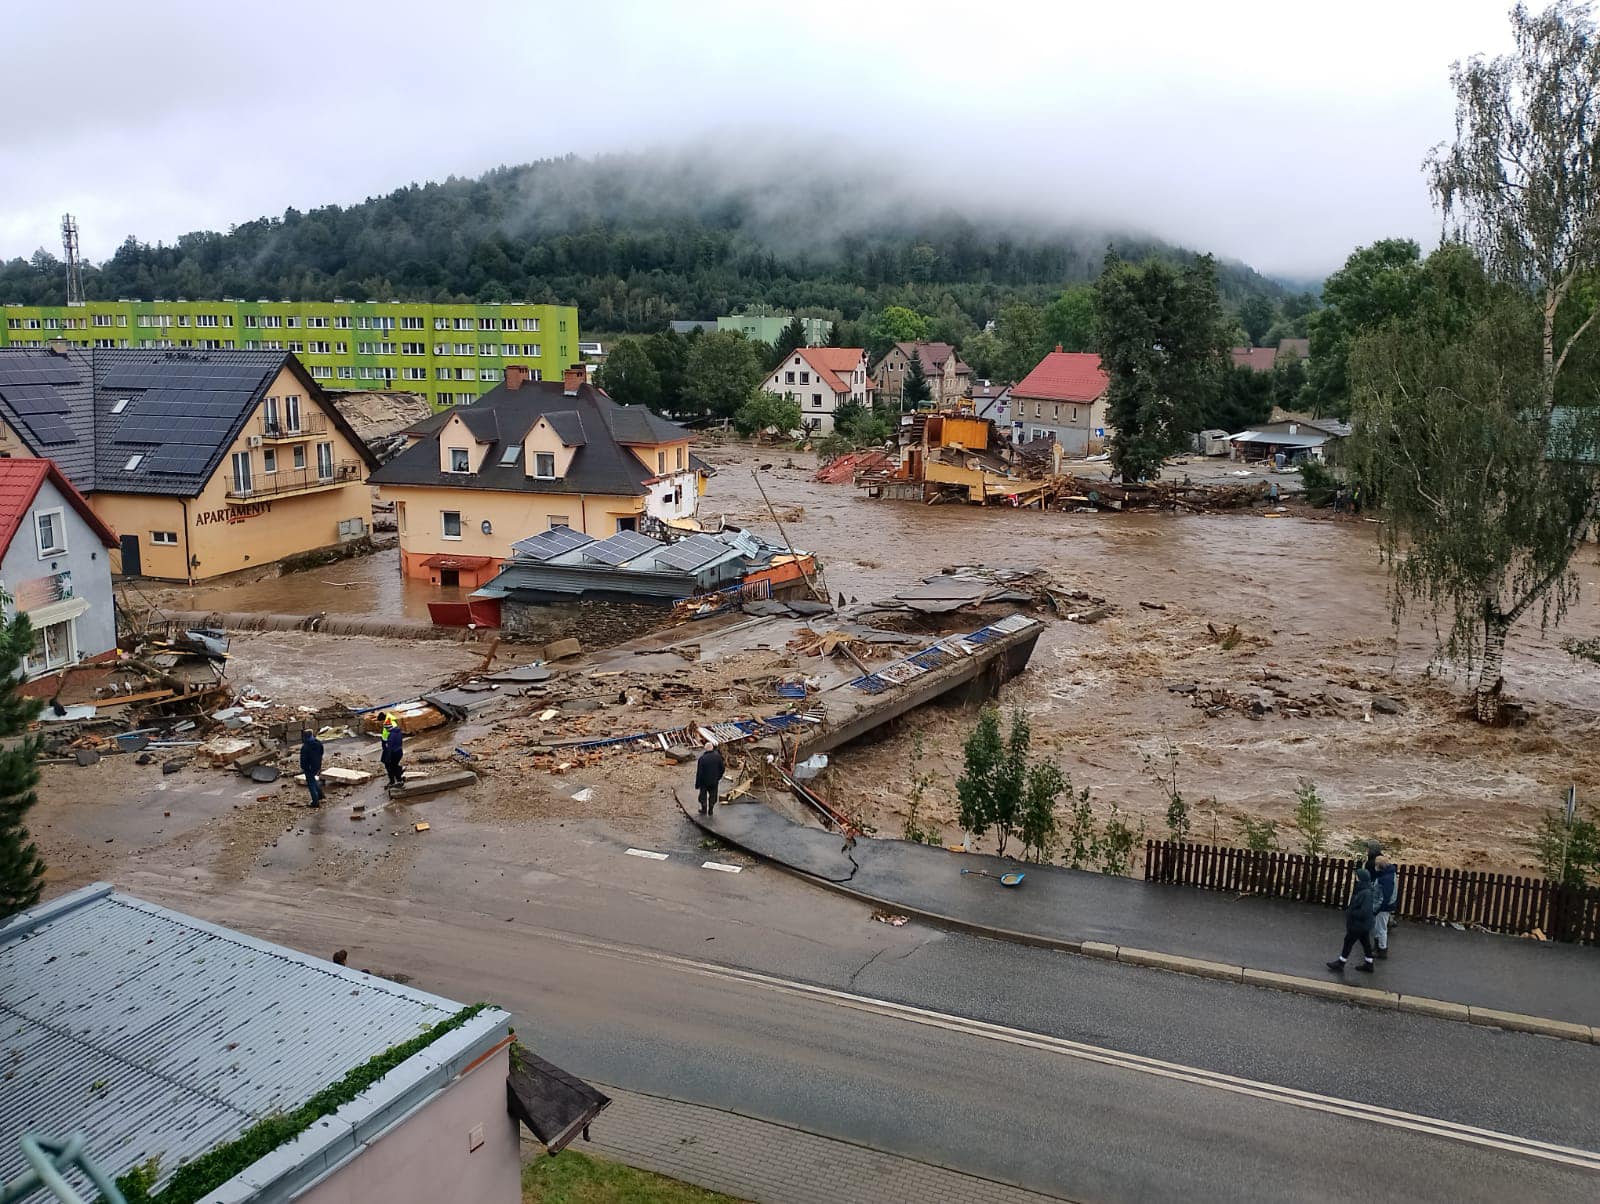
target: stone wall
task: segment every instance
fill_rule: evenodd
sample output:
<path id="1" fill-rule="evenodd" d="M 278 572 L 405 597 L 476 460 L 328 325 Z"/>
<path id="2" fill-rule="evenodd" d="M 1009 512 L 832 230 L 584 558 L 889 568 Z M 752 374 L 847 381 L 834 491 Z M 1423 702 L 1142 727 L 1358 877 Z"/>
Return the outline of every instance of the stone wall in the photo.
<path id="1" fill-rule="evenodd" d="M 508 598 L 501 602 L 501 636 L 521 642 L 546 643 L 565 638 L 577 638 L 585 650 L 613 646 L 666 625 L 671 617 L 671 608 L 657 604 L 611 601 L 527 603 Z"/>

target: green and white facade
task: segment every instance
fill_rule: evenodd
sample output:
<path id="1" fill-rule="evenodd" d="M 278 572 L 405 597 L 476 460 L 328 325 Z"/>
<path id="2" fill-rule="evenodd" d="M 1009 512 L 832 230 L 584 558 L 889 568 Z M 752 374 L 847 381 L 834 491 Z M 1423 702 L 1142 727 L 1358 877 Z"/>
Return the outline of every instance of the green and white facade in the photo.
<path id="1" fill-rule="evenodd" d="M 213 301 L 93 301 L 71 306 L 0 306 L 0 347 L 43 347 L 58 339 L 86 348 L 177 348 L 293 351 L 325 390 L 403 390 L 424 395 L 436 408 L 470 402 L 502 382 L 506 364 L 526 365 L 532 379 L 561 379 L 563 369 L 579 361 L 576 307 L 525 303 L 439 304 L 396 302 L 283 302 L 225 299 Z"/>

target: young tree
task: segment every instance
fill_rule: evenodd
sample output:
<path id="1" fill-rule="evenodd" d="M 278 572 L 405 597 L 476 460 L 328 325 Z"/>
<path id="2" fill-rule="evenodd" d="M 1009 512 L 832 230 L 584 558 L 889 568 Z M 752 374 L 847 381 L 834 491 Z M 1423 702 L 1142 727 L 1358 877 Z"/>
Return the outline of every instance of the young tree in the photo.
<path id="1" fill-rule="evenodd" d="M 920 354 L 914 345 L 909 358 L 909 365 L 902 382 L 901 408 L 905 410 L 913 410 L 931 398 L 931 388 L 922 367 Z"/>
<path id="2" fill-rule="evenodd" d="M 38 740 L 25 734 L 28 726 L 42 709 L 39 700 L 27 698 L 18 693 L 19 673 L 34 639 L 31 625 L 23 614 L 10 619 L 0 618 L 0 838 L 0 920 L 37 903 L 45 867 L 23 821 L 36 800 Z"/>
<path id="3" fill-rule="evenodd" d="M 1041 762 L 1030 765 L 1028 770 L 1018 834 L 1023 844 L 1024 858 L 1043 862 L 1050 860 L 1059 832 L 1059 820 L 1056 809 L 1058 800 L 1064 792 L 1070 793 L 1071 784 L 1054 764 Z"/>
<path id="4" fill-rule="evenodd" d="M 1122 261 L 1111 253 L 1095 286 L 1096 342 L 1109 379 L 1108 416 L 1116 431 L 1111 448 L 1111 464 L 1124 481 L 1139 481 L 1156 475 L 1165 456 L 1182 447 L 1220 391 L 1228 361 L 1228 327 L 1217 292 L 1215 263 L 1206 255 L 1179 269 L 1153 259 L 1137 265 Z"/>
<path id="5" fill-rule="evenodd" d="M 636 337 L 625 337 L 616 341 L 597 374 L 599 385 L 616 401 L 623 404 L 635 404 L 653 407 L 659 405 L 661 398 L 661 379 L 644 341 Z"/>
<path id="6" fill-rule="evenodd" d="M 752 391 L 765 375 L 757 348 L 740 333 L 731 331 L 710 332 L 694 342 L 687 356 L 683 393 L 685 404 L 696 412 L 730 418 L 749 398 Z"/>
<path id="7" fill-rule="evenodd" d="M 738 432 L 747 437 L 759 435 L 771 430 L 780 439 L 786 438 L 799 428 L 801 421 L 801 407 L 791 394 L 781 396 L 758 388 L 752 392 L 750 399 L 734 414 L 733 423 Z"/>
<path id="8" fill-rule="evenodd" d="M 1010 837 L 1022 821 L 1029 769 L 1028 760 L 1031 743 L 1031 728 L 1025 713 L 1019 709 L 1013 710 L 1010 730 L 1001 761 L 993 779 L 991 799 L 991 822 L 997 832 L 997 853 L 1004 857 Z"/>
<path id="9" fill-rule="evenodd" d="M 981 838 L 994 823 L 994 797 L 1005 754 L 1001 739 L 998 709 L 987 705 L 980 713 L 977 725 L 964 744 L 964 769 L 957 782 L 958 819 L 963 829 L 976 838 Z"/>
<path id="10" fill-rule="evenodd" d="M 1299 780 L 1296 796 L 1296 806 L 1292 819 L 1292 824 L 1300 836 L 1305 853 L 1314 856 L 1328 852 L 1328 826 L 1325 805 L 1313 781 L 1307 777 Z"/>

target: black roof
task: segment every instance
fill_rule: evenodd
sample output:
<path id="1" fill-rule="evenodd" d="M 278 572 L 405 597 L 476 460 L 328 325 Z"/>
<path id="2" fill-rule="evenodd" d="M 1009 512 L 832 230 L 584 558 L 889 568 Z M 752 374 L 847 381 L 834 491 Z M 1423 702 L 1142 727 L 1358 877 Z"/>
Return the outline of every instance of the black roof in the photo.
<path id="1" fill-rule="evenodd" d="M 547 493 L 596 493 L 628 496 L 646 493 L 645 482 L 656 477 L 626 446 L 687 440 L 690 432 L 640 407 L 619 405 L 599 388 L 586 383 L 569 395 L 561 381 L 525 382 L 517 390 L 499 386 L 469 405 L 436 414 L 407 430 L 421 439 L 369 476 L 371 484 L 415 485 Z M 528 477 L 522 456 L 504 464 L 504 447 L 520 444 L 539 417 L 544 417 L 568 447 L 577 448 L 565 477 L 551 480 Z M 499 435 L 485 455 L 480 470 L 470 476 L 440 471 L 438 433 L 454 414 L 459 414 L 477 439 L 489 427 L 489 414 Z"/>
<path id="2" fill-rule="evenodd" d="M 79 490 L 193 497 L 203 489 L 284 366 L 294 372 L 308 396 L 372 466 L 377 461 L 292 354 L 281 351 L 216 351 L 70 348 L 66 350 L 0 349 L 0 413 L 36 455 L 53 458 Z"/>

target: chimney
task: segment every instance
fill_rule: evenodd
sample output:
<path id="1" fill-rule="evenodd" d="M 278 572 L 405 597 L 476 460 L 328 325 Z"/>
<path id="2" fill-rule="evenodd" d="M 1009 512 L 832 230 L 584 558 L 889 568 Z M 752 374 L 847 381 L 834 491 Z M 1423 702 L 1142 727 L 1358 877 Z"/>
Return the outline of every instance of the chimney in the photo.
<path id="1" fill-rule="evenodd" d="M 71 345 L 69 341 L 64 338 L 57 337 L 48 340 L 47 345 L 48 349 L 54 354 L 64 356 L 67 354 Z"/>
<path id="2" fill-rule="evenodd" d="M 529 371 L 526 366 L 518 364 L 507 364 L 504 369 L 504 384 L 507 390 L 518 390 L 529 378 Z"/>
<path id="3" fill-rule="evenodd" d="M 587 371 L 584 365 L 578 364 L 565 369 L 563 375 L 563 392 L 565 396 L 576 396 L 580 387 L 587 382 Z"/>
<path id="4" fill-rule="evenodd" d="M 1064 350 L 1061 344 L 1057 343 L 1054 349 L 1056 353 L 1060 353 Z"/>

